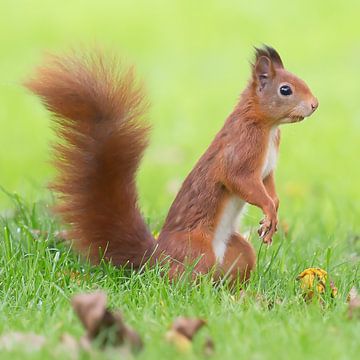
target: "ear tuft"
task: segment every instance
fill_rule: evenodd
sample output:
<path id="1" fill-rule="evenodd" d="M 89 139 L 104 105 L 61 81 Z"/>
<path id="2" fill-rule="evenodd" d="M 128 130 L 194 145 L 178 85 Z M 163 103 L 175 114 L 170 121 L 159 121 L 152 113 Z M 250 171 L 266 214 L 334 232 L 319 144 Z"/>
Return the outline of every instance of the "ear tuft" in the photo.
<path id="1" fill-rule="evenodd" d="M 255 46 L 255 58 L 254 67 L 257 62 L 259 58 L 263 56 L 268 57 L 271 61 L 275 69 L 276 68 L 284 68 L 284 66 L 280 56 L 278 52 L 273 48 L 269 46 L 265 45 L 261 48 L 256 48 Z"/>

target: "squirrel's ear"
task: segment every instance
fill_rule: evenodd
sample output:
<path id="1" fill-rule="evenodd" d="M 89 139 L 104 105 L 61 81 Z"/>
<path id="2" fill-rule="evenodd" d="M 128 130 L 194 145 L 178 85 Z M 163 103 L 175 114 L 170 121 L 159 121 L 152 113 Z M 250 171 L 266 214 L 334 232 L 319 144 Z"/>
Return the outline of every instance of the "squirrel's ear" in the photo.
<path id="1" fill-rule="evenodd" d="M 271 60 L 266 56 L 260 56 L 257 60 L 254 66 L 253 73 L 255 80 L 259 83 L 260 87 L 260 88 L 264 88 L 270 79 L 275 75 L 275 71 L 272 64 Z"/>

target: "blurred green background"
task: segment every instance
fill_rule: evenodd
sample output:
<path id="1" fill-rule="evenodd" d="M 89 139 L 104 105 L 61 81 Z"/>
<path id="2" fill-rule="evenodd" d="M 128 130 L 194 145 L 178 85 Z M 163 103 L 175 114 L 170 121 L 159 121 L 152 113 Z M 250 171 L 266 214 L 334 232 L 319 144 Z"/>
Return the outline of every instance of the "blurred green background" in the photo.
<path id="1" fill-rule="evenodd" d="M 140 77 L 144 79 L 152 106 L 148 116 L 153 125 L 152 141 L 141 168 L 139 179 L 142 205 L 146 214 L 152 217 L 156 214 L 161 221 L 179 185 L 214 136 L 233 107 L 249 76 L 249 62 L 252 58 L 252 46 L 264 43 L 274 46 L 281 54 L 286 67 L 307 81 L 320 102 L 319 110 L 311 118 L 300 124 L 284 126 L 279 167 L 277 174 L 279 192 L 283 201 L 282 212 L 291 203 L 292 212 L 314 202 L 323 202 L 318 211 L 326 211 L 327 202 L 350 209 L 349 227 L 358 224 L 360 172 L 359 168 L 360 142 L 359 68 L 360 50 L 359 1 L 243 1 L 52 1 L 1 1 L 0 7 L 1 16 L 0 29 L 0 185 L 11 192 L 15 191 L 32 201 L 47 195 L 45 184 L 53 177 L 53 170 L 48 161 L 50 157 L 49 144 L 53 138 L 49 124 L 49 117 L 37 99 L 27 93 L 20 84 L 40 61 L 45 52 L 62 52 L 72 47 L 100 45 L 117 53 L 131 63 L 135 63 Z M 0 209 L 9 208 L 9 202 L 2 192 L 0 198 Z"/>
<path id="2" fill-rule="evenodd" d="M 107 291 L 113 304 L 125 311 L 126 318 L 144 337 L 146 349 L 141 358 L 184 358 L 168 350 L 162 337 L 172 318 L 181 315 L 205 317 L 222 359 L 289 359 L 289 348 L 293 359 L 353 359 L 359 352 L 358 338 L 360 322 L 347 320 L 347 296 L 352 285 L 359 289 L 360 240 L 360 102 L 360 2 L 323 0 L 279 1 L 234 1 L 166 0 L 140 1 L 0 0 L 0 186 L 31 201 L 28 211 L 14 195 L 17 208 L 0 188 L 0 305 L 0 334 L 11 329 L 44 333 L 49 341 L 50 356 L 35 355 L 30 358 L 54 358 L 53 347 L 63 332 L 80 335 L 81 330 L 68 303 L 73 293 L 100 287 Z M 234 106 L 249 77 L 254 47 L 263 43 L 271 45 L 279 51 L 287 68 L 305 80 L 319 100 L 321 106 L 312 117 L 301 123 L 283 126 L 279 164 L 276 176 L 281 203 L 279 232 L 269 249 L 261 246 L 255 230 L 261 217 L 259 210 L 252 208 L 245 218 L 244 233 L 254 224 L 251 240 L 258 252 L 258 264 L 250 285 L 249 303 L 236 300 L 230 292 L 212 287 L 210 281 L 200 288 L 191 283 L 180 286 L 167 286 L 156 272 L 133 273 L 129 276 L 109 265 L 90 268 L 66 247 L 50 238 L 34 238 L 28 229 L 57 230 L 59 226 L 42 206 L 31 204 L 38 200 L 52 201 L 46 186 L 55 174 L 49 162 L 51 158 L 50 144 L 54 139 L 50 126 L 50 117 L 38 100 L 20 85 L 31 74 L 46 52 L 64 53 L 70 48 L 100 46 L 118 54 L 137 66 L 139 77 L 144 79 L 151 105 L 149 119 L 153 125 L 152 139 L 138 176 L 141 206 L 154 232 L 158 230 L 181 182 L 208 145 Z M 299 272 L 310 266 L 321 267 L 327 270 L 339 289 L 339 297 L 333 302 L 329 295 L 323 306 L 304 306 L 295 277 Z M 80 283 L 69 276 L 80 269 L 87 275 Z M 2 352 L 1 359 L 14 359 L 14 354 Z M 24 360 L 23 347 L 19 347 L 20 358 Z"/>

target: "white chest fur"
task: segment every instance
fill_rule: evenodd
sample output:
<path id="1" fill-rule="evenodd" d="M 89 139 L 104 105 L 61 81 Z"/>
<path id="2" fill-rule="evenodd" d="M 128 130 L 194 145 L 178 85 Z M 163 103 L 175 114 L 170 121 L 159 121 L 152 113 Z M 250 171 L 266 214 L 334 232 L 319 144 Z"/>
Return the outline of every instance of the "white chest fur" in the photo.
<path id="1" fill-rule="evenodd" d="M 216 228 L 212 243 L 213 250 L 218 263 L 222 263 L 223 262 L 227 246 L 231 236 L 236 230 L 237 221 L 245 204 L 245 202 L 236 196 L 234 194 L 227 202 L 220 216 L 220 218 Z M 269 175 L 276 165 L 278 152 L 277 147 L 277 126 L 271 129 L 269 136 L 267 151 L 262 169 L 262 177 L 263 179 Z"/>
<path id="2" fill-rule="evenodd" d="M 216 228 L 212 243 L 213 250 L 217 261 L 221 264 L 224 258 L 228 242 L 231 236 L 235 231 L 238 218 L 245 204 L 245 202 L 236 196 L 232 196 L 227 202 L 220 216 L 220 218 Z"/>
<path id="3" fill-rule="evenodd" d="M 262 177 L 263 179 L 269 175 L 271 171 L 275 168 L 277 160 L 278 152 L 276 142 L 277 144 L 277 139 L 278 131 L 277 127 L 273 127 L 270 131 L 267 150 L 262 170 Z"/>

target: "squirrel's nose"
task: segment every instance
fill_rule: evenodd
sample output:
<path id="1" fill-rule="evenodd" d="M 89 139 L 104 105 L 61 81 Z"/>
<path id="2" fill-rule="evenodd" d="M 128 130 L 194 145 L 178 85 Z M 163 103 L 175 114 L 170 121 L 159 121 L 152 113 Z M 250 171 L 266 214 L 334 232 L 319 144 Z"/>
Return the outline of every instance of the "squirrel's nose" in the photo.
<path id="1" fill-rule="evenodd" d="M 311 103 L 312 112 L 313 111 L 315 111 L 318 107 L 319 103 L 317 99 L 318 98 L 314 98 Z"/>

